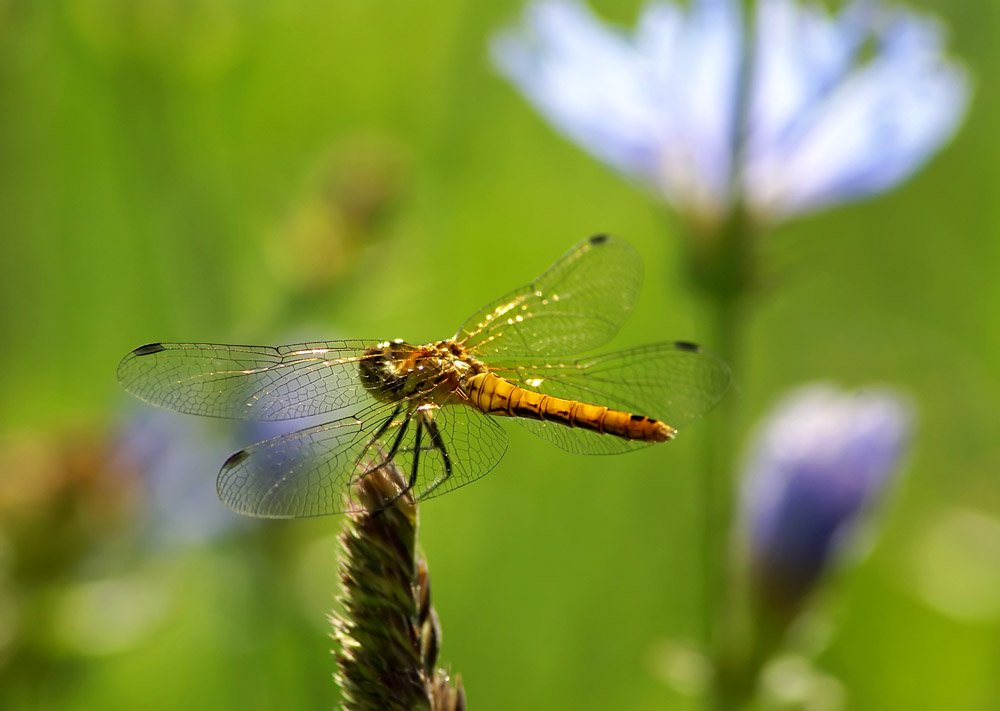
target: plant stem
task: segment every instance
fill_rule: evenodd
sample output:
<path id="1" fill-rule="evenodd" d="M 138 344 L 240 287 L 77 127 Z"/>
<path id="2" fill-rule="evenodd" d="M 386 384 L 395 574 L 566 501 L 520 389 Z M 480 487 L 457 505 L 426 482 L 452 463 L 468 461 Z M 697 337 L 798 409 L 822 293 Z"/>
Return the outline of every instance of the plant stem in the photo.
<path id="1" fill-rule="evenodd" d="M 739 669 L 742 652 L 749 641 L 739 584 L 741 580 L 730 552 L 736 491 L 734 474 L 739 430 L 739 376 L 743 371 L 743 336 L 752 268 L 751 247 L 753 236 L 743 218 L 735 217 L 716 236 L 711 254 L 701 266 L 711 268 L 702 283 L 706 304 L 709 346 L 714 353 L 728 364 L 734 374 L 736 385 L 708 419 L 705 429 L 701 501 L 702 523 L 702 639 L 715 667 L 712 695 L 712 707 L 718 709 L 738 708 L 749 691 Z"/>
<path id="2" fill-rule="evenodd" d="M 755 644 L 740 574 L 731 553 L 734 502 L 736 497 L 735 466 L 739 429 L 738 392 L 730 393 L 711 418 L 706 432 L 702 500 L 703 527 L 702 576 L 704 601 L 702 637 L 715 668 L 708 704 L 719 711 L 741 708 L 753 694 L 757 664 L 750 662 Z M 730 173 L 730 194 L 733 202 L 727 219 L 715 229 L 694 238 L 692 276 L 706 299 L 710 324 L 710 345 L 731 368 L 737 382 L 742 371 L 743 333 L 749 297 L 755 285 L 755 228 L 741 201 L 751 104 L 755 58 L 756 0 L 742 0 L 743 20 L 735 104 L 731 127 L 732 166 Z"/>
<path id="3" fill-rule="evenodd" d="M 445 671 L 436 667 L 442 631 L 430 599 L 430 585 L 426 562 L 416 553 L 417 507 L 399 470 L 390 462 L 364 476 L 356 486 L 356 497 L 364 507 L 351 514 L 349 526 L 341 535 L 343 554 L 340 566 L 343 591 L 339 599 L 344 611 L 331 619 L 339 646 L 337 680 L 343 695 L 343 709 L 350 711 L 460 711 L 465 708 L 465 697 L 460 678 L 451 679 Z"/>
<path id="4" fill-rule="evenodd" d="M 731 470 L 736 437 L 736 409 L 735 394 L 731 392 L 714 412 L 706 426 L 703 476 L 701 481 L 703 594 L 704 598 L 702 639 L 712 648 L 718 641 L 719 613 L 725 603 L 727 584 L 728 543 L 732 512 L 733 486 Z M 736 372 L 739 350 L 737 332 L 740 308 L 733 299 L 715 299 L 709 302 L 713 351 Z"/>

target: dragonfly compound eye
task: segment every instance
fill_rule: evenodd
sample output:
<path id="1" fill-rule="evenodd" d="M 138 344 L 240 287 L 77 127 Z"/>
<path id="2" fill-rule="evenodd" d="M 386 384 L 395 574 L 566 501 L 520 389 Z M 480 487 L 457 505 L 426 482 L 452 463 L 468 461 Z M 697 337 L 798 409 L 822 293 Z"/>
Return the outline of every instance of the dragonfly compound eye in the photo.
<path id="1" fill-rule="evenodd" d="M 366 351 L 359 363 L 359 374 L 362 384 L 372 395 L 381 400 L 392 402 L 398 401 L 402 397 L 406 381 L 406 373 L 400 371 L 399 356 L 395 352 L 395 343 L 380 344 Z"/>

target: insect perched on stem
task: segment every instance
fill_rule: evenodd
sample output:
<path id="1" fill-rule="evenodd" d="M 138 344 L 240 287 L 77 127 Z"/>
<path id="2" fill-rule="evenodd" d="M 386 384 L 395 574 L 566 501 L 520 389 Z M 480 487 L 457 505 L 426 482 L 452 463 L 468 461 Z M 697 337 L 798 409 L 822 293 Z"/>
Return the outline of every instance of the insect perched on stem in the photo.
<path id="1" fill-rule="evenodd" d="M 273 347 L 153 342 L 133 350 L 120 363 L 117 376 L 125 389 L 145 401 L 184 413 L 238 419 L 272 421 L 331 414 L 332 421 L 257 443 L 230 456 L 218 476 L 218 496 L 235 511 L 261 517 L 298 517 L 336 513 L 355 508 L 352 483 L 392 460 L 407 473 L 409 490 L 419 500 L 445 493 L 478 479 L 494 468 L 507 449 L 507 435 L 496 419 L 510 418 L 569 452 L 596 454 L 623 452 L 674 438 L 678 426 L 712 409 L 731 384 L 728 367 L 689 342 L 658 343 L 610 353 L 573 357 L 607 343 L 631 312 L 641 282 L 641 258 L 625 241 L 601 235 L 578 244 L 533 282 L 486 306 L 465 322 L 453 338 L 418 346 L 399 341 L 340 340 Z"/>

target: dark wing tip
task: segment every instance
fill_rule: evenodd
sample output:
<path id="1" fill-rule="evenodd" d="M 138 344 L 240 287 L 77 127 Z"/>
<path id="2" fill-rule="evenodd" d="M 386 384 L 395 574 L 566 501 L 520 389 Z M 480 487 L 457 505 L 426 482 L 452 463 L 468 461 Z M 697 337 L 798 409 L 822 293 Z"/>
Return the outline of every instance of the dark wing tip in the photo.
<path id="1" fill-rule="evenodd" d="M 676 341 L 674 344 L 677 349 L 689 352 L 697 353 L 701 353 L 703 351 L 699 345 L 692 342 L 684 341 Z"/>
<path id="2" fill-rule="evenodd" d="M 249 457 L 250 453 L 247 449 L 243 449 L 232 454 L 224 463 L 221 468 L 222 473 L 223 472 L 234 468 Z"/>
<path id="3" fill-rule="evenodd" d="M 602 233 L 593 236 L 589 238 L 590 245 L 600 245 L 606 243 L 610 239 L 610 235 Z"/>
<path id="4" fill-rule="evenodd" d="M 131 355 L 138 356 L 144 356 L 154 354 L 166 350 L 166 347 L 161 343 L 152 343 L 143 345 L 133 350 Z"/>

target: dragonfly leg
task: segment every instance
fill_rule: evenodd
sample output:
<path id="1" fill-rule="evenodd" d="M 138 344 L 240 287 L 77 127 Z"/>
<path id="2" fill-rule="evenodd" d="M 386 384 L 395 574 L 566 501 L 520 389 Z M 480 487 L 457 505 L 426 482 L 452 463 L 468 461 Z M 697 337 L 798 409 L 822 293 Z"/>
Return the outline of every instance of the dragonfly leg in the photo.
<path id="1" fill-rule="evenodd" d="M 398 404 L 390 416 L 383 422 L 375 433 L 369 438 L 367 443 L 358 457 L 355 464 L 355 469 L 361 472 L 358 478 L 359 480 L 366 475 L 382 466 L 392 456 L 383 457 L 369 466 L 362 467 L 362 463 L 366 455 L 395 421 L 402 408 L 402 404 Z"/>
<path id="2" fill-rule="evenodd" d="M 395 437 L 389 451 L 384 458 L 381 466 L 393 459 L 399 450 L 411 420 L 411 416 L 406 416 L 400 426 L 399 431 Z M 379 430 L 382 432 L 389 427 L 385 425 Z"/>
<path id="3" fill-rule="evenodd" d="M 392 413 L 379 428 L 375 434 L 369 439 L 369 446 L 378 440 L 382 436 L 395 420 L 402 408 L 402 404 L 398 404 Z"/>
<path id="4" fill-rule="evenodd" d="M 364 470 L 358 478 L 359 480 L 370 474 L 377 471 L 391 462 L 400 450 L 412 417 L 408 414 L 403 420 L 388 452 L 374 464 Z M 416 473 L 418 454 L 414 455 L 414 470 L 406 487 L 399 491 L 381 506 L 376 513 L 389 507 L 401 496 L 411 489 Z M 369 444 L 363 451 L 367 452 L 380 436 L 386 432 L 394 421 L 401 408 L 400 405 L 379 429 L 375 436 L 369 440 Z M 416 433 L 418 442 L 420 437 L 420 423 Z"/>
<path id="5" fill-rule="evenodd" d="M 433 418 L 425 415 L 421 418 L 429 436 L 431 443 L 429 447 L 429 451 L 438 451 L 441 455 L 445 471 L 443 476 L 430 483 L 430 485 L 419 493 L 419 498 L 424 498 L 440 485 L 449 479 L 452 474 L 452 463 L 439 429 Z"/>
<path id="6" fill-rule="evenodd" d="M 408 480 L 406 491 L 412 491 L 417 479 L 419 467 L 419 460 L 421 449 L 421 442 L 424 425 L 423 418 L 418 418 L 416 425 L 412 467 Z"/>

